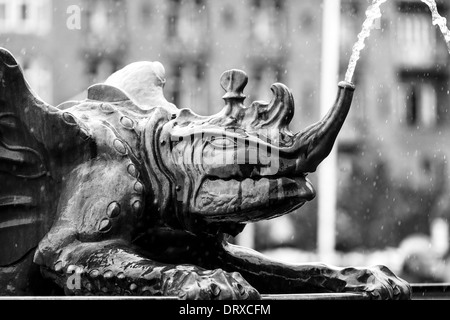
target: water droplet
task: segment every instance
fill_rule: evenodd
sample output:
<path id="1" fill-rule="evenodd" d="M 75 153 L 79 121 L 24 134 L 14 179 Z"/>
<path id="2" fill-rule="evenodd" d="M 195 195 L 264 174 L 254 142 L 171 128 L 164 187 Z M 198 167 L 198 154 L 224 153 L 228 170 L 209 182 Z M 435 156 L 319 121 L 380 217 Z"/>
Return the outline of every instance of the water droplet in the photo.
<path id="1" fill-rule="evenodd" d="M 129 288 L 131 291 L 136 291 L 138 287 L 137 286 L 136 284 L 132 283 Z"/>

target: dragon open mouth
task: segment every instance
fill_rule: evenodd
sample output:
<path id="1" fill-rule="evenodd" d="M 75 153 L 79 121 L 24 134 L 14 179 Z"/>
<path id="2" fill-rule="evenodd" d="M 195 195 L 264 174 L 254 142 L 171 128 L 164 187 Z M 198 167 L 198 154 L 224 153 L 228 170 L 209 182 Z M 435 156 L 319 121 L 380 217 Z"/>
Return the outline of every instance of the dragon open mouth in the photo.
<path id="1" fill-rule="evenodd" d="M 232 220 L 236 222 L 243 222 L 256 221 L 271 218 L 285 214 L 299 207 L 308 201 L 312 200 L 315 196 L 315 192 L 313 187 L 309 180 L 304 176 L 290 178 L 284 177 L 274 177 L 272 178 L 264 177 L 257 179 L 248 178 L 241 180 L 231 179 L 227 180 L 221 179 L 206 179 L 200 187 L 195 200 L 195 212 L 201 212 L 204 218 L 211 221 Z"/>

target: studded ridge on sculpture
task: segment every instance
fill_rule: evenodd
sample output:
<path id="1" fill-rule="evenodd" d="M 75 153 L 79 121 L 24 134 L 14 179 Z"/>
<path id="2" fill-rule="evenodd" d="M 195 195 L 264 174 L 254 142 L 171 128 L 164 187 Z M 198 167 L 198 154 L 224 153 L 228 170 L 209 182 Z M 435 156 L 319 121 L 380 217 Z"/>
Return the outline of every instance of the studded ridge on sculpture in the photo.
<path id="1" fill-rule="evenodd" d="M 238 235 L 248 223 L 287 214 L 315 197 L 315 192 L 307 177 L 329 153 L 350 109 L 355 87 L 349 83 L 339 82 L 336 102 L 322 120 L 297 134 L 288 129 L 294 113 L 294 102 L 290 90 L 281 83 L 272 84 L 273 99 L 269 102 L 255 102 L 248 106 L 244 106 L 247 75 L 241 70 L 231 70 L 223 73 L 220 84 L 225 91 L 223 110 L 212 116 L 200 116 L 187 109 L 179 109 L 164 98 L 163 89 L 165 83 L 164 68 L 159 62 L 135 62 L 115 73 L 103 83 L 90 86 L 86 100 L 68 102 L 56 107 L 48 105 L 35 95 L 26 82 L 22 70 L 10 52 L 0 49 L 0 295 L 33 295 L 56 294 L 79 295 L 168 295 L 186 299 L 259 299 L 261 294 L 278 293 L 363 292 L 371 298 L 408 299 L 411 294 L 410 285 L 382 266 L 363 268 L 339 268 L 322 264 L 284 264 L 270 259 L 255 251 L 227 243 L 227 235 Z"/>

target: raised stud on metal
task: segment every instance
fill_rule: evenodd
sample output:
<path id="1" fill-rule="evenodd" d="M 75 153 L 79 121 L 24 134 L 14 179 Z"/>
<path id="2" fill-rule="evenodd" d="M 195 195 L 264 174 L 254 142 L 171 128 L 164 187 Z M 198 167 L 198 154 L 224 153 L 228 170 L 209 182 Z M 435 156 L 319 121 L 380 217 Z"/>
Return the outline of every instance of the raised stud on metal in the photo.
<path id="1" fill-rule="evenodd" d="M 123 155 L 125 155 L 127 154 L 127 150 L 124 143 L 120 140 L 119 139 L 115 139 L 113 143 L 113 145 L 116 151 L 119 153 Z"/>
<path id="2" fill-rule="evenodd" d="M 132 177 L 137 178 L 138 176 L 138 172 L 135 165 L 134 164 L 130 164 L 129 166 L 128 164 L 127 171 Z"/>
<path id="3" fill-rule="evenodd" d="M 110 218 L 115 218 L 120 215 L 121 211 L 121 209 L 119 203 L 115 202 L 113 202 L 109 204 L 107 210 L 107 216 Z"/>
<path id="4" fill-rule="evenodd" d="M 100 222 L 98 230 L 101 232 L 107 232 L 111 229 L 112 225 L 110 220 L 106 218 Z"/>

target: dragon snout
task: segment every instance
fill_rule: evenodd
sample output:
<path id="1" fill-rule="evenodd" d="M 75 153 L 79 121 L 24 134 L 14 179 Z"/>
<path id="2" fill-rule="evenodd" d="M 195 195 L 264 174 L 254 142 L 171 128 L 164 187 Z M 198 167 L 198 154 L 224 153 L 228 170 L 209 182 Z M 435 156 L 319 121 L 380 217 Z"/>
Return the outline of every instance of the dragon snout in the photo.
<path id="1" fill-rule="evenodd" d="M 258 101 L 252 103 L 249 107 L 245 107 L 243 103 L 246 97 L 243 93 L 248 78 L 244 71 L 237 70 L 231 70 L 222 74 L 221 85 L 226 92 L 224 96 L 225 106 L 219 113 L 210 117 L 201 117 L 194 114 L 188 109 L 181 110 L 176 120 L 180 132 L 185 136 L 192 133 L 193 128 L 201 127 L 201 131 L 205 130 L 217 135 L 240 132 L 257 140 L 259 146 L 268 145 L 269 152 L 275 152 L 279 157 L 283 167 L 294 168 L 296 174 L 314 172 L 319 164 L 328 156 L 350 109 L 355 88 L 353 84 L 345 82 L 340 82 L 336 101 L 324 118 L 318 122 L 295 134 L 290 131 L 289 125 L 294 116 L 295 106 L 292 93 L 284 84 L 276 83 L 271 86 L 273 97 L 269 103 Z"/>
<path id="2" fill-rule="evenodd" d="M 247 82 L 247 75 L 241 70 L 231 70 L 223 74 L 221 82 L 222 86 L 227 92 L 224 97 L 226 104 L 219 118 L 225 121 L 230 118 L 234 119 L 234 123 L 247 132 L 262 137 L 274 146 L 274 150 L 279 151 L 281 158 L 296 159 L 296 172 L 301 173 L 314 172 L 319 164 L 328 156 L 350 109 L 355 88 L 353 84 L 345 82 L 340 82 L 336 102 L 322 120 L 300 132 L 294 135 L 289 129 L 289 125 L 293 118 L 295 109 L 293 96 L 288 87 L 280 83 L 272 84 L 273 97 L 269 103 L 258 101 L 254 102 L 247 109 L 243 104 L 244 97 L 243 90 Z"/>

